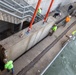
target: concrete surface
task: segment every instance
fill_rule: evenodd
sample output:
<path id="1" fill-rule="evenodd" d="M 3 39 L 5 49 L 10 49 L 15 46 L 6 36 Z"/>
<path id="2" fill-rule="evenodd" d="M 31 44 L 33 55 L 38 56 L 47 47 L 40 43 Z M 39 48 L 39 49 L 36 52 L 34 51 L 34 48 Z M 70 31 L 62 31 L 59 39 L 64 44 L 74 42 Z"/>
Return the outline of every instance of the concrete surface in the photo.
<path id="1" fill-rule="evenodd" d="M 24 53 L 24 52 L 35 44 L 48 34 L 51 27 L 52 24 L 53 26 L 54 22 L 52 21 L 56 20 L 55 21 L 57 20 L 52 17 L 47 23 L 46 22 L 44 26 L 42 23 L 42 21 L 33 26 L 33 28 L 30 33 L 30 34 L 27 35 L 25 32 L 28 30 L 26 29 L 25 29 L 16 34 L 15 34 L 12 36 L 0 42 L 0 44 L 2 44 L 5 48 L 6 49 L 9 56 L 8 58 L 10 59 L 14 59 L 18 57 L 20 54 Z M 65 31 L 70 24 L 75 21 L 75 17 L 73 17 L 70 23 L 67 24 L 66 27 L 63 28 L 62 26 L 57 30 L 58 31 L 54 33 L 53 36 L 50 37 L 50 36 L 46 38 L 46 39 L 43 43 L 38 46 L 33 48 L 27 53 L 20 58 L 16 61 L 14 62 L 15 68 L 15 75 L 20 71 L 27 65 L 38 55 L 51 43 L 64 31 Z M 40 74 L 40 70 L 41 71 L 45 68 L 48 63 L 49 65 L 50 60 L 52 60 L 59 51 L 61 49 L 61 45 L 62 39 L 61 42 L 57 43 L 50 52 L 48 52 L 49 54 L 46 53 L 46 55 L 42 58 L 41 59 L 41 63 L 40 61 L 35 65 L 34 66 L 34 67 L 27 72 L 27 75 L 35 75 Z M 24 36 L 20 38 L 19 36 L 21 32 L 22 34 L 23 32 Z M 54 52 L 53 52 L 54 50 L 56 51 Z M 40 62 L 41 64 L 41 65 L 39 64 Z M 54 56 L 49 56 L 52 55 Z M 57 52 L 56 50 L 57 49 Z M 46 56 L 47 55 L 47 58 Z"/>
<path id="2" fill-rule="evenodd" d="M 48 44 L 51 43 L 53 41 L 53 39 L 55 39 L 56 37 L 54 36 L 46 38 L 46 41 L 43 42 L 44 43 L 37 46 L 35 48 L 32 48 L 32 50 L 29 51 L 30 52 L 22 56 L 21 58 L 18 59 L 18 60 L 14 63 L 14 66 L 15 66 L 15 73 L 16 73 L 21 70 L 22 67 L 23 69 L 24 65 L 26 66 L 30 62 L 41 52 L 41 50 L 43 50 L 43 49 L 40 49 L 41 47 L 44 48 L 45 47 L 46 48 Z M 48 58 L 50 58 L 51 57 L 53 59 L 52 57 L 54 57 L 55 54 L 56 54 L 56 51 L 55 51 L 55 54 L 54 54 L 54 52 L 53 53 L 51 52 L 53 54 L 50 54 L 50 52 L 48 52 L 49 54 L 47 54 L 48 57 L 46 57 L 46 55 L 45 55 L 45 58 L 42 58 L 42 61 L 39 61 L 40 63 L 42 63 L 41 65 L 39 64 L 37 66 L 35 65 L 36 67 L 33 67 L 29 72 L 28 71 L 26 75 L 39 75 L 39 73 L 41 72 L 42 67 L 46 66 L 46 63 L 48 64 L 48 60 L 50 62 L 50 60 Z M 56 46 L 55 44 L 55 48 L 52 51 L 56 50 L 59 46 L 60 48 L 58 50 L 60 50 L 61 47 L 60 45 L 61 43 L 59 45 Z M 49 55 L 53 55 L 53 56 L 49 56 Z M 46 61 L 43 60 L 45 59 Z M 8 73 L 7 75 L 9 75 Z M 47 42 L 45 43 L 45 42 Z M 57 48 L 55 49 L 55 48 Z M 26 62 L 24 63 L 24 62 Z M 43 62 L 45 62 L 43 63 Z M 42 64 L 44 64 L 42 65 Z M 39 67 L 37 68 L 37 67 Z M 35 68 L 33 69 L 33 68 Z M 74 27 L 75 28 L 75 27 Z M 61 28 L 60 29 L 61 29 Z M 53 39 L 52 38 L 53 38 Z M 47 43 L 47 44 L 46 43 Z M 47 61 L 47 62 L 46 61 Z M 39 66 L 40 65 L 40 66 Z M 41 69 L 40 69 L 41 68 Z"/>
<path id="3" fill-rule="evenodd" d="M 14 62 L 15 70 L 15 75 L 20 71 L 32 61 L 44 50 L 48 45 L 49 47 L 49 43 L 50 44 L 64 31 L 65 31 L 65 28 L 66 30 L 68 26 L 73 22 L 74 22 L 75 18 L 73 17 L 69 25 L 69 23 L 65 26 L 67 27 L 62 27 L 62 26 L 57 30 L 58 31 L 54 33 L 53 36 L 49 36 L 42 41 L 34 47 L 28 52 L 21 57 L 16 61 Z M 50 49 L 50 51 L 45 54 L 46 55 L 42 57 L 44 58 L 40 58 L 42 59 L 35 65 L 33 65 L 35 66 L 31 68 L 26 74 L 27 75 L 39 75 L 42 70 L 46 67 L 55 56 L 60 50 L 62 46 L 61 44 L 63 41 L 64 39 L 64 42 L 67 38 L 62 37 L 64 38 L 60 40 L 54 47 Z M 73 27 L 72 31 L 71 29 L 70 32 L 72 32 L 76 27 Z M 59 30 L 61 32 L 59 35 Z M 40 72 L 38 72 L 39 70 Z"/>
<path id="4" fill-rule="evenodd" d="M 34 67 L 33 67 L 26 73 L 26 75 L 40 75 L 40 74 L 53 59 L 60 50 L 62 48 L 62 43 L 65 42 L 68 39 L 64 36 L 61 40 L 59 40 L 59 42 L 54 45 L 55 46 L 50 49 L 39 61 L 39 62 L 34 65 Z M 54 38 L 56 35 L 59 34 L 59 29 L 61 33 L 61 30 L 63 30 L 64 29 L 65 30 L 67 27 L 66 28 L 60 27 L 56 33 L 53 34 Z M 72 31 L 74 31 L 76 29 L 76 26 L 73 27 L 73 28 L 71 28 L 71 30 L 70 29 L 68 33 L 65 34 L 70 35 L 72 33 Z M 50 40 L 52 40 L 52 36 Z M 67 25 L 69 25 L 68 23 Z M 62 31 L 63 32 L 63 31 Z"/>
<path id="5" fill-rule="evenodd" d="M 5 40 L 0 41 L 0 44 L 4 45 L 3 46 L 7 51 L 8 59 L 12 59 L 13 60 L 20 56 L 20 55 L 29 49 L 42 39 L 48 34 L 50 29 L 54 23 L 55 23 L 56 19 L 52 17 L 49 17 L 48 22 L 43 25 L 43 21 L 41 21 L 37 23 L 34 25 L 33 26 L 31 31 L 30 34 L 26 34 L 26 33 L 28 29 L 28 28 L 25 29 L 13 35 L 8 38 L 4 39 Z M 62 13 L 62 16 L 57 18 L 58 19 L 59 19 L 65 16 L 66 14 L 67 16 L 67 11 L 66 11 L 68 7 L 67 8 L 65 7 L 66 8 L 65 10 L 63 6 L 62 11 L 63 12 L 65 13 Z M 19 38 L 20 34 L 23 34 L 23 37 L 20 38 L 20 36 Z"/>
<path id="6" fill-rule="evenodd" d="M 43 41 L 38 44 L 27 53 L 20 58 L 14 63 L 15 69 L 15 73 L 19 71 L 20 69 L 21 71 L 21 67 L 22 68 L 31 62 L 32 60 L 33 59 L 43 50 L 55 39 L 57 38 L 54 36 L 54 35 L 58 33 L 54 33 L 53 37 L 52 35 L 51 37 L 49 36 L 43 40 Z M 29 70 L 26 75 L 39 75 L 42 71 L 52 60 L 55 56 L 60 50 L 62 46 L 62 44 L 60 44 L 64 41 L 62 40 L 60 40 L 50 51 L 45 54 L 46 55 L 42 57 L 44 58 L 41 58 L 39 62 L 35 65 L 34 66 L 34 67 Z M 76 29 L 76 26 L 75 26 L 66 34 L 70 35 L 71 32 Z M 62 27 L 59 28 L 61 32 L 61 29 L 66 29 Z M 66 39 L 64 35 L 63 39 L 66 40 L 67 38 Z M 9 75 L 11 74 L 6 74 Z M 68 26 L 68 25 L 67 24 L 67 26 Z M 66 26 L 66 28 L 67 28 L 67 27 Z M 45 44 L 45 42 L 46 42 L 46 43 Z M 24 62 L 25 62 L 25 63 L 24 64 Z"/>
<path id="7" fill-rule="evenodd" d="M 43 38 L 49 33 L 50 29 L 55 22 L 56 21 L 53 17 L 49 17 L 48 22 L 44 24 L 43 25 L 43 21 L 41 21 L 37 23 L 34 25 L 33 25 L 32 29 L 29 34 L 26 33 L 28 29 L 28 28 L 25 29 L 7 38 L 1 41 L 0 40 L 0 44 L 2 44 L 5 49 L 6 49 L 8 57 L 8 59 L 12 59 L 13 60 L 20 56 L 20 55 L 26 51 L 38 42 Z M 19 37 L 21 33 L 22 34 L 24 35 L 21 37 Z"/>

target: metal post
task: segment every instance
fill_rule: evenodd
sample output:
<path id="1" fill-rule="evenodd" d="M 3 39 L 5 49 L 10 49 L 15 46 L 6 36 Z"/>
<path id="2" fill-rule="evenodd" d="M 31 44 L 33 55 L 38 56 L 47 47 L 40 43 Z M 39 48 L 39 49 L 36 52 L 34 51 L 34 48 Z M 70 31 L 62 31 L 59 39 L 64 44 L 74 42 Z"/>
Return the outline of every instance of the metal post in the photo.
<path id="1" fill-rule="evenodd" d="M 46 22 L 46 20 L 50 11 L 51 8 L 54 1 L 55 0 L 52 0 L 49 7 L 47 12 L 44 18 L 44 22 Z"/>
<path id="2" fill-rule="evenodd" d="M 19 31 L 20 30 L 22 30 L 23 24 L 23 20 L 20 25 Z"/>
<path id="3" fill-rule="evenodd" d="M 20 26 L 19 30 L 22 30 L 24 20 L 23 22 L 22 20 Z M 25 7 L 24 10 L 23 16 L 24 18 L 25 11 Z"/>
<path id="4" fill-rule="evenodd" d="M 38 0 L 38 2 L 35 10 L 30 23 L 28 30 L 28 32 L 31 30 L 32 26 L 33 23 L 37 13 L 39 7 L 42 0 Z"/>

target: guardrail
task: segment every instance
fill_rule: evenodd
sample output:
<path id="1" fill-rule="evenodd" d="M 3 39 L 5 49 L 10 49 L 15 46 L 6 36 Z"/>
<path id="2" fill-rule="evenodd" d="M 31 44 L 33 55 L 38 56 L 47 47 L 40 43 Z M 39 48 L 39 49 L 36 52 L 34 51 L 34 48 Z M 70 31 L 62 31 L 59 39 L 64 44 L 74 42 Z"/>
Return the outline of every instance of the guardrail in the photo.
<path id="1" fill-rule="evenodd" d="M 9 2 L 9 0 L 8 1 L 4 0 L 0 0 L 1 5 L 0 6 L 3 6 L 1 7 L 6 8 L 4 9 L 0 8 L 0 11 L 4 12 L 19 19 L 22 20 L 27 17 L 32 17 L 34 9 L 32 6 L 27 3 L 27 5 L 23 7 L 23 6 L 20 5 L 22 4 L 18 4 L 15 0 L 13 0 Z M 41 18 L 42 15 L 38 16 L 38 15 L 36 16 L 40 19 L 42 19 L 42 16 Z M 28 10 L 27 11 L 27 9 L 28 9 Z M 22 11 L 21 12 L 21 10 L 22 10 Z"/>

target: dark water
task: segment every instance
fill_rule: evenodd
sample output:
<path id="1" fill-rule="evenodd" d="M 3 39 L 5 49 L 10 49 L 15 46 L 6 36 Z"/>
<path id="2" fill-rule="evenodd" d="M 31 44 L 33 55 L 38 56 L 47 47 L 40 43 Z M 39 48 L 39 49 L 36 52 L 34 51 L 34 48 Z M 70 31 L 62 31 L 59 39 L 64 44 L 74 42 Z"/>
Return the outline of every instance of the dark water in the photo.
<path id="1" fill-rule="evenodd" d="M 70 41 L 66 47 L 65 47 L 61 53 L 56 59 L 53 63 L 46 71 L 43 75 L 76 75 L 76 38 L 75 40 L 71 40 L 71 43 Z"/>

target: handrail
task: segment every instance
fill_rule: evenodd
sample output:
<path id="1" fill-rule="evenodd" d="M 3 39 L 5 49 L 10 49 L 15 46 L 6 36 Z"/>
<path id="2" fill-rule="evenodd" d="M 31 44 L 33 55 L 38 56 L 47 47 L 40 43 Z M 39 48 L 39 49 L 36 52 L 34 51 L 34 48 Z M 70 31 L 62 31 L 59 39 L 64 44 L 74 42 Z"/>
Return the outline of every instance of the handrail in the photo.
<path id="1" fill-rule="evenodd" d="M 0 0 L 0 3 L 3 4 L 3 5 L 1 5 L 3 8 L 6 8 L 6 9 L 2 9 L 2 8 L 0 8 L 0 11 L 2 11 L 10 15 L 11 15 L 18 18 L 18 19 L 23 20 L 25 18 L 29 16 L 29 17 L 32 17 L 32 15 L 27 13 L 32 13 L 33 14 L 33 11 L 32 10 L 27 10 L 27 11 L 25 9 L 28 7 L 31 8 L 31 5 L 29 5 L 27 2 L 28 6 L 24 6 L 24 7 L 17 3 L 15 0 L 12 0 L 12 2 L 8 2 L 4 0 L 4 1 Z M 18 9 L 16 7 L 14 7 L 11 4 L 15 3 L 17 5 L 20 7 Z M 23 11 L 20 11 L 19 9 L 23 9 Z M 37 15 L 37 16 L 39 19 L 42 19 Z M 13 13 L 10 12 L 13 10 Z M 16 12 L 20 14 L 17 14 L 15 13 Z M 10 4 L 9 6 L 8 4 Z M 5 5 L 3 6 L 3 5 Z M 25 14 L 27 14 L 25 15 Z"/>
<path id="2" fill-rule="evenodd" d="M 17 1 L 12 0 L 12 2 L 16 3 L 18 5 L 23 8 L 25 8 L 16 2 Z"/>
<path id="3" fill-rule="evenodd" d="M 10 6 L 7 4 L 1 1 L 0 0 L 1 3 L 13 9 L 14 10 L 15 10 L 20 13 L 22 13 L 22 12 L 16 9 L 11 6 Z"/>
<path id="4" fill-rule="evenodd" d="M 24 7 L 20 5 L 20 4 L 13 0 L 11 1 L 15 3 L 18 5 L 23 8 L 26 8 L 31 6 L 32 5 L 24 6 Z"/>
<path id="5" fill-rule="evenodd" d="M 4 0 L 4 1 L 13 6 L 15 6 L 13 4 L 6 0 Z"/>
<path id="6" fill-rule="evenodd" d="M 19 12 L 23 14 L 23 13 L 26 14 L 27 12 L 31 12 L 34 13 L 30 10 L 29 10 L 25 12 Z M 2 4 L 1 6 L 3 6 Z M 11 10 L 10 8 L 9 10 Z M 5 7 L 5 6 L 4 5 L 4 7 Z"/>
<path id="7" fill-rule="evenodd" d="M 10 13 L 10 12 L 5 10 L 1 8 L 0 9 L 0 10 L 9 14 L 17 17 L 17 18 L 21 18 L 22 19 L 26 17 L 25 15 L 22 17 L 14 15 L 16 14 Z M 29 10 L 28 11 L 21 13 L 23 14 L 27 14 L 25 13 L 31 12 L 33 15 L 33 11 Z M 31 16 L 31 15 L 30 14 L 30 16 Z M 38 17 L 38 16 L 37 15 L 37 17 Z"/>
<path id="8" fill-rule="evenodd" d="M 9 14 L 21 19 L 21 17 L 9 12 L 1 8 L 0 9 L 0 10 Z"/>
<path id="9" fill-rule="evenodd" d="M 16 9 L 11 6 L 10 6 L 7 4 L 1 1 L 0 2 L 9 7 L 18 12 L 22 14 L 24 13 L 24 14 L 28 12 L 30 11 L 26 11 L 22 12 Z M 26 7 L 24 8 L 30 7 L 30 5 Z M 30 12 L 32 12 L 31 9 Z"/>
<path id="10" fill-rule="evenodd" d="M 11 11 L 14 11 L 12 10 L 9 8 L 8 8 L 2 4 L 0 4 L 0 6 L 4 7 L 3 10 L 5 8 L 6 10 L 6 8 Z"/>
<path id="11" fill-rule="evenodd" d="M 9 14 L 16 17 L 20 19 L 24 19 L 23 18 L 23 17 L 18 16 L 5 10 L 0 8 L 0 11 L 5 12 L 8 14 Z M 26 15 L 24 18 L 29 17 L 27 16 L 32 17 L 31 15 L 30 15 Z"/>

